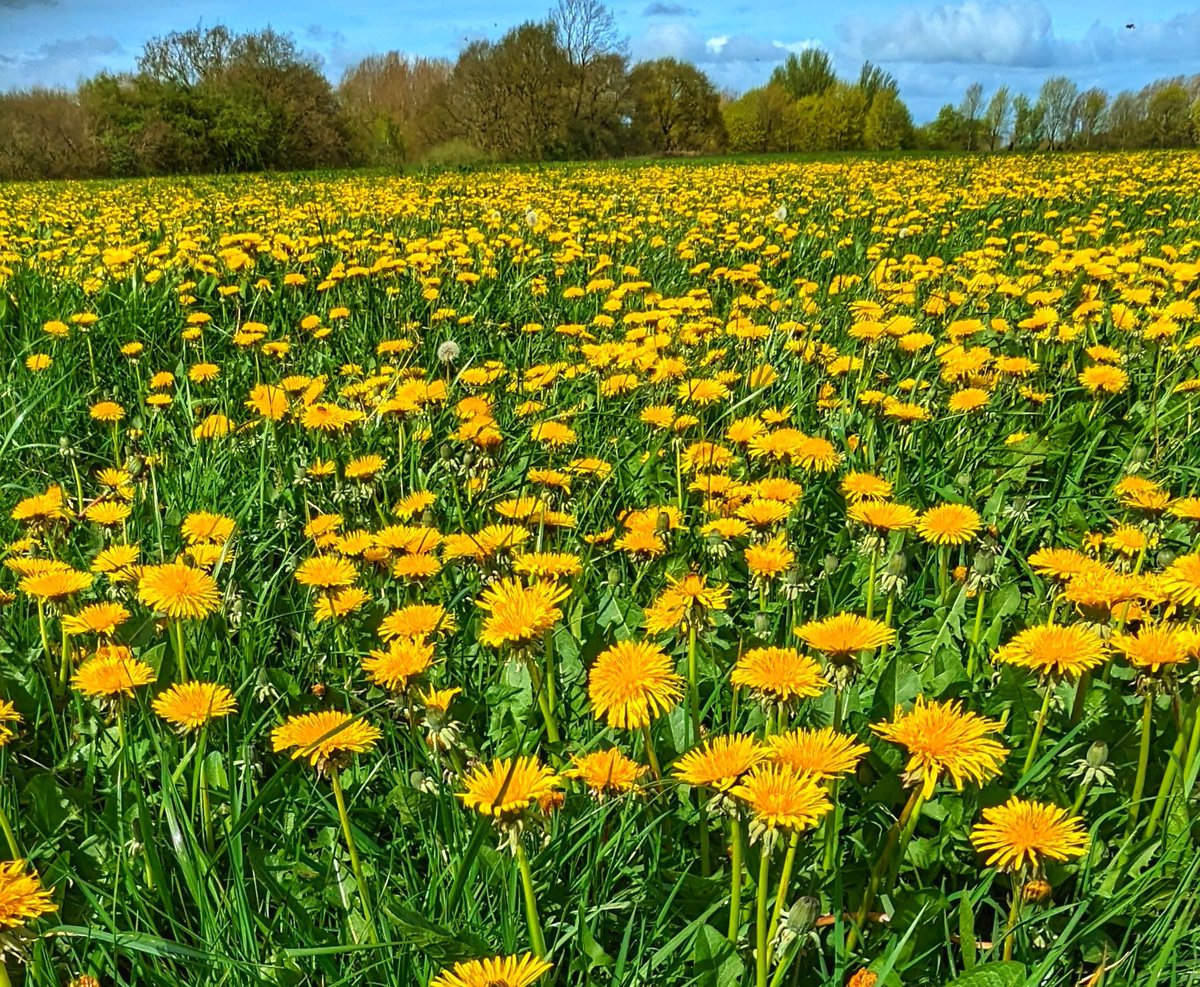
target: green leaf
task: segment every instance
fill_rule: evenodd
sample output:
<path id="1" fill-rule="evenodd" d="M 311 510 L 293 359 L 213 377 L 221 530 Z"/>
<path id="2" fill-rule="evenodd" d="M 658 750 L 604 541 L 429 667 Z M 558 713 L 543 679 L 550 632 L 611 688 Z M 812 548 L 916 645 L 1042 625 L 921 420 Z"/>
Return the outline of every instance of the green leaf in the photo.
<path id="1" fill-rule="evenodd" d="M 728 939 L 710 926 L 705 925 L 700 928 L 695 941 L 694 956 L 696 983 L 711 987 L 737 987 L 742 981 L 745 972 L 743 962 Z"/>
<path id="2" fill-rule="evenodd" d="M 947 984 L 946 987 L 1023 987 L 1027 976 L 1024 964 L 1017 962 L 993 962 L 977 966 Z"/>
<path id="3" fill-rule="evenodd" d="M 871 714 L 873 720 L 891 719 L 896 707 L 904 705 L 914 699 L 921 692 L 921 681 L 916 671 L 908 665 L 907 660 L 898 649 L 884 670 L 875 691 Z"/>
<path id="4" fill-rule="evenodd" d="M 973 907 L 969 894 L 965 893 L 960 897 L 958 921 L 960 944 L 964 968 L 970 972 L 975 966 L 977 955 L 975 931 L 975 919 Z"/>

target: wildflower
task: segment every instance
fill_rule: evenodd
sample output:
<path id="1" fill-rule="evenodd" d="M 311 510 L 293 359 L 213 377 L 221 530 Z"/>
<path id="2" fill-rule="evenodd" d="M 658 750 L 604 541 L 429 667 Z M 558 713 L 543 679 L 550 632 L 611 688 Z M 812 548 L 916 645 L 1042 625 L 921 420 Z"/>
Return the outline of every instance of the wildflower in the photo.
<path id="1" fill-rule="evenodd" d="M 494 759 L 490 764 L 477 766 L 463 779 L 464 791 L 457 794 L 467 808 L 500 821 L 509 821 L 519 817 L 544 798 L 552 795 L 560 784 L 560 780 L 551 769 L 541 764 L 535 757 L 527 756 L 514 759 Z"/>
<path id="2" fill-rule="evenodd" d="M 43 915 L 58 910 L 51 900 L 51 891 L 43 888 L 35 871 L 28 870 L 25 861 L 17 859 L 0 863 L 0 928 L 18 928 Z"/>
<path id="3" fill-rule="evenodd" d="M 422 638 L 441 633 L 448 633 L 456 630 L 456 623 L 453 614 L 448 612 L 441 604 L 412 604 L 385 615 L 378 629 L 378 633 L 381 639 L 386 642 L 396 638 Z"/>
<path id="4" fill-rule="evenodd" d="M 1060 678 L 1077 678 L 1085 672 L 1102 664 L 1105 657 L 1105 644 L 1095 633 L 1081 625 L 1039 625 L 1021 631 L 995 653 L 993 660 L 1025 668 L 1042 675 Z"/>
<path id="5" fill-rule="evenodd" d="M 606 720 L 610 727 L 637 729 L 648 726 L 652 719 L 673 707 L 682 697 L 682 678 L 674 673 L 671 661 L 661 648 L 650 642 L 621 641 L 605 650 L 598 656 L 589 673 L 589 697 L 595 718 Z"/>
<path id="6" fill-rule="evenodd" d="M 922 514 L 917 524 L 917 532 L 925 540 L 936 545 L 960 545 L 970 540 L 979 530 L 982 524 L 980 517 L 976 511 L 966 505 L 954 504 L 944 504 L 929 509 Z"/>
<path id="7" fill-rule="evenodd" d="M 767 750 L 754 737 L 747 735 L 730 735 L 711 738 L 700 747 L 687 752 L 676 761 L 673 774 L 682 782 L 695 787 L 708 787 L 720 792 L 729 792 L 745 774 L 767 757 Z"/>
<path id="8" fill-rule="evenodd" d="M 818 778 L 833 778 L 850 773 L 869 750 L 867 746 L 857 742 L 854 738 L 828 727 L 819 729 L 798 729 L 767 737 L 769 755 L 774 761 L 788 766 L 798 772 L 808 773 Z"/>
<path id="9" fill-rule="evenodd" d="M 525 587 L 517 579 L 506 579 L 494 583 L 485 589 L 475 604 L 487 613 L 479 637 L 483 643 L 492 647 L 500 647 L 507 644 L 515 648 L 523 648 L 540 641 L 563 615 L 557 604 L 570 595 L 570 589 L 545 582 L 537 582 Z"/>
<path id="10" fill-rule="evenodd" d="M 133 697 L 134 689 L 155 682 L 155 676 L 152 668 L 132 655 L 126 647 L 114 646 L 99 651 L 80 665 L 72 679 L 73 686 L 86 696 L 102 699 L 114 699 L 119 696 Z"/>
<path id="11" fill-rule="evenodd" d="M 639 781 L 646 771 L 646 767 L 632 760 L 615 747 L 574 756 L 570 767 L 563 772 L 563 777 L 581 780 L 593 794 L 599 796 L 609 792 L 623 793 L 637 790 Z"/>
<path id="12" fill-rule="evenodd" d="M 1026 800 L 1013 796 L 1003 805 L 983 809 L 984 822 L 973 827 L 970 836 L 971 842 L 981 852 L 988 853 L 987 864 L 1014 873 L 1026 866 L 1038 870 L 1044 860 L 1062 861 L 1084 854 L 1088 845 L 1088 839 L 1079 819 L 1068 815 L 1067 811 L 1048 803 Z"/>
<path id="13" fill-rule="evenodd" d="M 766 699 L 780 703 L 799 698 L 810 698 L 818 695 L 830 684 L 821 674 L 820 666 L 811 658 L 794 649 L 777 647 L 764 647 L 749 650 L 739 658 L 731 674 L 733 684 L 747 687 Z"/>
<path id="14" fill-rule="evenodd" d="M 44 572 L 25 576 L 18 585 L 21 591 L 40 600 L 47 601 L 60 601 L 89 588 L 93 581 L 91 574 L 65 567 L 50 569 Z"/>
<path id="15" fill-rule="evenodd" d="M 895 633 L 882 622 L 850 613 L 840 613 L 834 616 L 809 623 L 795 629 L 794 633 L 809 646 L 833 658 L 845 658 L 860 652 L 874 649 L 894 641 Z"/>
<path id="16" fill-rule="evenodd" d="M 372 682 L 393 691 L 405 690 L 409 687 L 413 679 L 427 671 L 432 666 L 434 647 L 422 638 L 408 638 L 393 638 L 386 650 L 372 650 L 369 657 L 363 660 L 363 668 Z"/>
<path id="17" fill-rule="evenodd" d="M 798 772 L 783 764 L 760 764 L 752 769 L 740 782 L 730 790 L 730 794 L 746 803 L 751 810 L 756 821 L 770 829 L 780 828 L 792 831 L 798 831 L 813 827 L 832 807 L 827 791 L 814 776 Z"/>
<path id="18" fill-rule="evenodd" d="M 144 568 L 138 586 L 138 597 L 145 605 L 174 619 L 201 619 L 217 609 L 220 599 L 216 583 L 210 575 L 202 570 L 176 562 Z"/>
<path id="19" fill-rule="evenodd" d="M 297 570 L 295 575 L 296 581 L 302 585 L 325 590 L 353 584 L 359 575 L 354 564 L 343 557 L 331 555 L 315 555 L 304 561 Z"/>
<path id="20" fill-rule="evenodd" d="M 222 684 L 193 681 L 175 685 L 158 695 L 152 703 L 152 708 L 163 719 L 182 730 L 197 730 L 214 719 L 227 716 L 236 711 L 237 705 L 232 692 Z"/>
<path id="21" fill-rule="evenodd" d="M 382 735 L 379 729 L 347 713 L 335 710 L 330 710 L 292 716 L 271 732 L 273 751 L 278 752 L 291 748 L 292 759 L 304 758 L 320 770 L 338 766 L 340 762 L 355 753 L 366 753 L 372 750 Z"/>
<path id="22" fill-rule="evenodd" d="M 891 722 L 872 725 L 871 729 L 883 738 L 905 747 L 909 754 L 904 780 L 910 786 L 921 785 L 923 799 L 931 796 L 939 779 L 948 775 L 960 791 L 968 778 L 979 785 L 997 775 L 1008 750 L 986 735 L 1001 730 L 1001 723 L 962 710 L 958 702 L 927 702 L 923 696 L 918 696 L 913 709 L 906 713 L 897 708 Z"/>
<path id="23" fill-rule="evenodd" d="M 750 574 L 761 580 L 769 580 L 775 578 L 790 568 L 795 560 L 795 554 L 788 546 L 783 536 L 779 535 L 766 542 L 748 546 L 743 552 Z"/>
<path id="24" fill-rule="evenodd" d="M 429 987 L 529 987 L 551 969 L 551 964 L 531 954 L 524 954 L 519 956 L 501 956 L 455 963 L 450 969 L 441 971 L 430 983 Z M 537 222 L 535 214 L 531 226 Z"/>
<path id="25" fill-rule="evenodd" d="M 122 604 L 114 602 L 102 602 L 83 607 L 74 614 L 65 614 L 62 619 L 63 628 L 68 634 L 77 635 L 93 633 L 103 637 L 111 637 L 117 628 L 129 618 L 130 613 Z"/>

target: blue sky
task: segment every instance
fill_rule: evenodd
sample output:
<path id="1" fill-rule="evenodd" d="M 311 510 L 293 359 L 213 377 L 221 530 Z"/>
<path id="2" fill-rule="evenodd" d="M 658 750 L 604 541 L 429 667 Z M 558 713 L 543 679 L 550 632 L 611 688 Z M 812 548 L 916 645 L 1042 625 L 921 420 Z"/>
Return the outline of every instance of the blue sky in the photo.
<path id="1" fill-rule="evenodd" d="M 634 60 L 669 55 L 689 59 L 702 67 L 720 87 L 738 92 L 762 83 L 786 53 L 814 44 L 827 49 L 842 75 L 855 76 L 863 58 L 877 62 L 896 75 L 917 120 L 930 119 L 944 101 L 957 102 L 968 83 L 979 80 L 989 92 L 999 85 L 1033 93 L 1047 75 L 1067 74 L 1082 86 L 1099 85 L 1112 91 L 1138 87 L 1155 78 L 1200 73 L 1200 7 L 1168 0 L 1148 6 L 1140 0 L 1089 0 L 1088 4 L 1047 0 L 952 0 L 942 3 L 867 0 L 841 3 L 777 3 L 746 0 L 617 0 L 610 4 Z M 551 0 L 522 0 L 512 3 L 459 0 L 443 3 L 364 0 L 342 6 L 323 0 L 123 0 L 0 0 L 0 90 L 38 85 L 67 86 L 102 69 L 129 70 L 146 38 L 175 29 L 223 23 L 237 29 L 274 28 L 292 33 L 305 48 L 319 55 L 326 72 L 335 82 L 345 68 L 367 53 L 389 50 L 452 58 L 465 42 L 482 37 L 494 38 L 519 21 L 544 18 Z"/>

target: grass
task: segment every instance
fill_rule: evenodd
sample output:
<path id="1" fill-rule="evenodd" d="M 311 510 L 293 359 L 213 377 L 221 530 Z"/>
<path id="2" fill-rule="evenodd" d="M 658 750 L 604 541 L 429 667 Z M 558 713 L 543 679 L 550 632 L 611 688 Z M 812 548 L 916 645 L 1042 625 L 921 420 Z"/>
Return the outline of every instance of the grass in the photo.
<path id="1" fill-rule="evenodd" d="M 995 649 L 1048 616 L 1052 584 L 1026 561 L 1037 548 L 1085 546 L 1113 572 L 1138 573 L 1142 610 L 1058 602 L 1054 616 L 1105 635 L 1165 624 L 1182 635 L 1195 609 L 1167 599 L 1150 578 L 1196 548 L 1195 522 L 1165 511 L 1139 511 L 1113 493 L 1124 476 L 1143 476 L 1176 499 L 1200 492 L 1192 393 L 1175 387 L 1200 375 L 1195 354 L 1196 159 L 1184 153 L 1000 158 L 717 162 L 497 170 L 462 176 L 287 176 L 7 186 L 0 215 L 0 485 L 8 563 L 52 556 L 84 571 L 104 545 L 137 542 L 144 565 L 176 559 L 189 513 L 215 511 L 237 522 L 228 547 L 206 562 L 222 597 L 215 613 L 185 625 L 190 674 L 232 689 L 238 712 L 183 735 L 153 713 L 151 699 L 181 676 L 167 622 L 107 576 L 49 613 L 44 641 L 34 600 L 6 570 L 0 692 L 22 717 L 0 754 L 0 807 L 58 909 L 27 925 L 24 952 L 6 963 L 13 984 L 58 985 L 86 972 L 107 984 L 424 984 L 452 962 L 533 949 L 519 865 L 500 830 L 456 798 L 471 765 L 529 753 L 552 767 L 612 745 L 645 764 L 642 733 L 598 723 L 587 692 L 588 670 L 614 640 L 653 638 L 687 675 L 688 633 L 646 634 L 643 614 L 673 577 L 694 569 L 732 594 L 695 640 L 699 712 L 705 734 L 765 733 L 763 706 L 728 681 L 738 657 L 760 645 L 796 646 L 793 627 L 843 611 L 887 616 L 897 643 L 861 655 L 836 704 L 833 687 L 790 708 L 788 726 L 839 724 L 871 750 L 837 786 L 837 841 L 818 828 L 801 833 L 772 964 L 756 972 L 756 900 L 775 900 L 783 848 L 764 867 L 753 815 L 742 806 L 745 875 L 730 943 L 728 807 L 674 782 L 672 764 L 693 744 L 686 698 L 651 726 L 664 783 L 598 799 L 574 781 L 557 811 L 531 814 L 520 837 L 555 984 L 838 984 L 867 969 L 883 984 L 1191 984 L 1199 977 L 1194 798 L 1195 659 L 1152 674 L 1112 650 L 1079 695 L 1070 681 L 1053 686 L 1037 751 L 1023 770 L 1046 691 L 1029 672 L 993 661 Z M 582 564 L 550 635 L 559 743 L 551 743 L 538 688 L 546 645 L 529 664 L 479 642 L 481 588 L 511 570 L 518 549 L 451 561 L 421 586 L 354 555 L 366 601 L 345 618 L 320 622 L 295 570 L 318 550 L 304 528 L 318 514 L 340 514 L 343 534 L 401 523 L 394 506 L 421 489 L 437 499 L 411 521 L 451 534 L 505 522 L 496 505 L 531 494 L 574 519 L 572 528 L 530 519 L 522 548 L 575 553 Z M 940 782 L 899 839 L 864 929 L 850 923 L 906 800 L 905 751 L 869 730 L 917 698 L 952 700 L 1001 723 L 1007 759 L 981 784 Z M 1092 840 L 1085 856 L 1044 867 L 1051 894 L 1019 909 L 1009 965 L 1002 961 L 1015 884 L 977 855 L 968 838 L 983 811 L 1015 794 L 1077 809 Z M 703 439 L 732 453 L 720 471 L 740 482 L 789 476 L 805 491 L 764 534 L 782 533 L 795 559 L 759 593 L 742 554 L 749 540 L 701 533 L 716 512 L 680 465 Z M 122 601 L 131 613 L 116 635 L 158 678 L 117 706 L 59 687 L 61 613 L 98 600 Z M 383 615 L 417 600 L 445 604 L 458 628 L 436 637 L 436 662 L 420 682 L 461 690 L 442 719 L 415 696 L 372 686 L 361 669 Z M 848 470 L 875 472 L 913 509 L 963 502 L 981 515 L 980 533 L 949 553 L 944 593 L 939 550 L 906 531 L 873 543 L 848 519 L 839 481 Z M 377 745 L 341 768 L 350 842 L 328 777 L 272 748 L 271 733 L 289 714 L 343 709 L 382 731 Z M 828 439 L 839 461 L 829 473 L 755 456 L 725 435 L 734 421 L 772 410 L 773 424 Z M 305 384 L 296 384 L 283 419 L 266 423 L 245 404 L 255 385 L 325 378 L 323 401 L 366 414 L 338 435 L 303 428 Z M 624 512 L 677 507 L 680 521 L 652 558 L 620 548 Z M 862 338 L 866 301 L 933 338 L 912 352 Z M 1091 394 L 1079 381 L 1094 345 L 1113 347 L 1128 378 L 1115 394 Z M 58 483 L 67 516 L 41 528 L 7 519 L 13 506 Z M 379 402 L 421 378 L 447 393 L 402 416 L 379 412 Z M 116 459 L 129 474 L 118 491 L 100 480 L 114 461 L 112 431 L 88 411 L 103 399 L 122 404 Z M 502 442 L 490 447 L 462 424 L 474 398 L 486 396 Z M 612 468 L 572 475 L 569 492 L 529 480 L 587 456 Z M 691 403 L 676 386 L 728 372 L 729 396 Z M 90 503 L 128 501 L 130 518 L 107 532 L 81 514 Z M 533 440 L 532 426 L 568 422 L 576 438 L 561 449 Z M 987 349 L 987 361 L 956 374 L 945 342 Z M 677 432 L 639 419 L 657 404 L 697 419 Z M 346 463 L 375 453 L 386 465 L 369 483 L 345 479 Z M 904 425 L 869 392 L 921 406 L 929 417 Z M 169 407 L 147 407 L 152 374 L 174 374 Z M 1028 356 L 1038 367 L 1021 379 L 995 372 L 996 357 Z M 1147 708 L 1147 762 L 1137 820 L 1129 825 Z M 954 413 L 948 401 L 968 386 L 985 392 L 982 409 Z M 1122 555 L 1111 537 L 1129 524 L 1147 547 Z M 209 440 L 195 432 L 214 413 L 230 419 L 230 433 Z M 84 635 L 66 658 L 75 667 L 96 645 Z M 234 342 L 246 322 L 266 326 L 261 340 Z M 221 368 L 208 383 L 187 375 L 201 362 Z M 313 478 L 315 459 L 337 463 L 334 477 Z M 1175 303 L 1174 328 L 1148 329 Z M 437 355 L 447 338 L 461 349 L 451 364 Z M 636 330 L 662 336 L 650 353 Z M 473 380 L 493 360 L 504 374 Z"/>

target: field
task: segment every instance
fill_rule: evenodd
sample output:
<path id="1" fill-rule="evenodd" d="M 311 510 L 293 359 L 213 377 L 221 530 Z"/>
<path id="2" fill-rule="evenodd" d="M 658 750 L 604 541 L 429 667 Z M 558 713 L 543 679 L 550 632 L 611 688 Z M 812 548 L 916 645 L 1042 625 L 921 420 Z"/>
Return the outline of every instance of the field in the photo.
<path id="1" fill-rule="evenodd" d="M 1 983 L 48 985 L 771 985 L 1184 985 L 1200 981 L 1197 658 L 1200 654 L 1200 322 L 1200 158 L 1185 153 L 567 167 L 408 177 L 351 174 L 0 186 L 0 560 L 0 852 Z"/>

